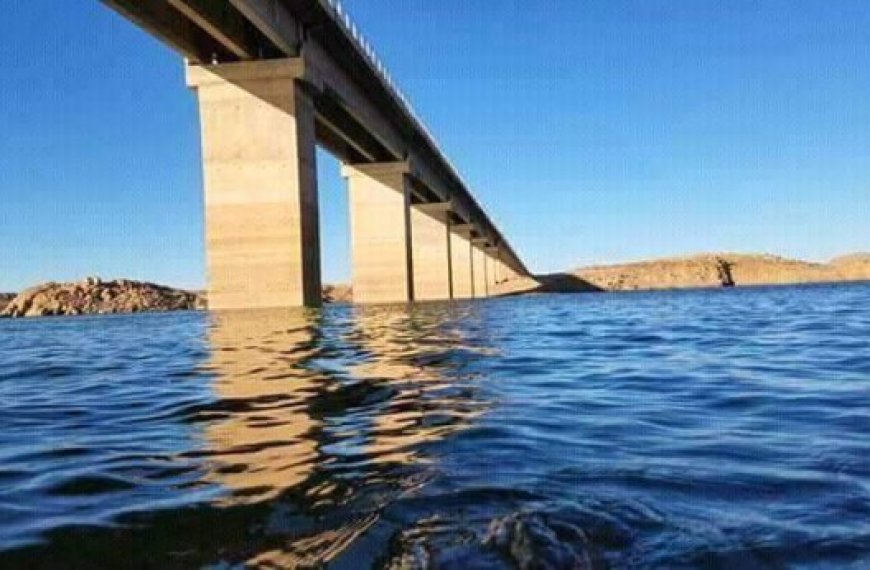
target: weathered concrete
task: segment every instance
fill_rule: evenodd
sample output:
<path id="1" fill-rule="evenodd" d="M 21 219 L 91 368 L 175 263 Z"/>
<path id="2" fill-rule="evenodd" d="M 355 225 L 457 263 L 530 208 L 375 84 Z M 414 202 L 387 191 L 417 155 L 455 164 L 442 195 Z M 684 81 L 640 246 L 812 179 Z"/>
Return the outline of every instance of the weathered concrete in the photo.
<path id="1" fill-rule="evenodd" d="M 416 301 L 433 301 L 448 300 L 452 298 L 449 217 L 450 203 L 415 204 L 411 209 L 413 256 L 414 297 Z"/>
<path id="2" fill-rule="evenodd" d="M 497 274 L 488 277 L 486 259 L 478 257 L 475 269 L 452 276 L 452 244 L 447 229 L 431 224 L 408 209 L 412 191 L 415 205 L 450 204 L 449 220 L 472 229 L 468 237 L 482 240 L 481 247 L 498 243 L 501 261 L 514 273 L 527 274 L 527 269 L 389 77 L 334 2 L 319 1 L 233 0 L 211 3 L 203 0 L 102 0 L 108 5 L 195 63 L 189 69 L 189 84 L 198 91 L 202 121 L 210 300 L 215 309 L 314 306 L 320 304 L 320 254 L 315 157 L 316 144 L 346 164 L 357 165 L 350 176 L 354 270 L 357 303 L 397 302 L 471 296 L 471 271 L 477 274 L 476 296 L 485 297 Z M 414 242 L 412 222 L 418 229 L 419 239 Z M 414 272 L 414 254 L 421 260 Z"/>
<path id="3" fill-rule="evenodd" d="M 472 261 L 474 288 L 474 298 L 484 298 L 489 296 L 489 291 L 487 273 L 487 256 L 482 247 L 473 243 L 472 252 Z"/>
<path id="4" fill-rule="evenodd" d="M 410 204 L 409 166 L 406 162 L 344 166 L 342 172 L 349 185 L 350 223 L 354 303 L 386 303 L 407 302 L 415 300 Z"/>
<path id="5" fill-rule="evenodd" d="M 495 290 L 495 286 L 500 282 L 501 265 L 499 247 L 491 247 L 486 249 L 487 257 L 487 275 L 488 289 L 491 294 Z"/>
<path id="6" fill-rule="evenodd" d="M 459 229 L 450 232 L 452 265 L 452 273 L 453 299 L 470 299 L 474 297 L 474 287 L 472 267 L 472 251 L 468 231 Z"/>
<path id="7" fill-rule="evenodd" d="M 209 304 L 212 309 L 265 308 L 297 306 L 319 306 L 321 302 L 320 253 L 315 147 L 316 143 L 314 109 L 310 99 L 297 81 L 303 71 L 299 59 L 287 59 L 188 67 L 188 83 L 198 94 L 201 122 L 205 198 Z"/>

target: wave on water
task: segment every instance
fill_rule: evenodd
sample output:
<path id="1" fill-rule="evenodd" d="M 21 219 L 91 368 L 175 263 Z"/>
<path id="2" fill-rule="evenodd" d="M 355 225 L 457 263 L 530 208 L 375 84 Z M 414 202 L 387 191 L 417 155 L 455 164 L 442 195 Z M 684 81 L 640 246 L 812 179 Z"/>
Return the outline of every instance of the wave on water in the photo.
<path id="1" fill-rule="evenodd" d="M 321 312 L 297 311 L 111 316 L 0 322 L 0 566 L 21 568 L 114 567 L 173 568 L 243 566 L 285 568 L 580 568 L 864 568 L 870 561 L 870 286 L 856 284 L 727 290 L 527 297 L 413 307 L 360 308 L 332 306 Z"/>

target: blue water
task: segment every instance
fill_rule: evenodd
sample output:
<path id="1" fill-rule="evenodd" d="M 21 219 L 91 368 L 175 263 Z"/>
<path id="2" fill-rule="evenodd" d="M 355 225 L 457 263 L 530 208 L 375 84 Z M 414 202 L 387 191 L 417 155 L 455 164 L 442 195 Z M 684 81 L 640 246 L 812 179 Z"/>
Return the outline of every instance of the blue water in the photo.
<path id="1" fill-rule="evenodd" d="M 321 312 L 138 315 L 0 322 L 0 566 L 14 568 L 332 567 L 337 568 L 870 568 L 870 284 L 705 291 L 547 296 L 490 300 L 471 304 L 371 309 L 332 306 Z"/>

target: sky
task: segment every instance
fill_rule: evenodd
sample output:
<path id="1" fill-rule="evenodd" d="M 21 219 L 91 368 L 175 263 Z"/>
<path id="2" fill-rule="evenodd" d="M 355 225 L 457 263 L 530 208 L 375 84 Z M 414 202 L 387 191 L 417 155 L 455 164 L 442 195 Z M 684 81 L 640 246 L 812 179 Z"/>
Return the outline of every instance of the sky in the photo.
<path id="1" fill-rule="evenodd" d="M 403 0 L 344 0 L 346 7 L 492 217 L 533 272 L 552 272 L 585 265 L 712 251 L 768 252 L 816 261 L 870 247 L 870 2 L 863 0 Z M 143 279 L 184 287 L 203 287 L 205 278 L 199 126 L 195 97 L 185 86 L 182 58 L 95 0 L 66 0 L 60 11 L 55 0 L 30 0 L 5 4 L 0 33 L 0 290 L 15 290 L 47 280 L 75 280 L 89 275 Z M 318 155 L 324 280 L 349 281 L 347 192 L 336 160 L 322 151 Z"/>

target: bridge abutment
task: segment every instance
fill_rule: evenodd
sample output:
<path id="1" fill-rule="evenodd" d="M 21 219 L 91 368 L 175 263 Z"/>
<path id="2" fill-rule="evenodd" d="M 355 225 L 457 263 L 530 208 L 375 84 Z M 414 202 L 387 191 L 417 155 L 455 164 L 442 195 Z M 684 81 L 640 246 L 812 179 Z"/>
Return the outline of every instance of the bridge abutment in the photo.
<path id="1" fill-rule="evenodd" d="M 197 92 L 201 121 L 202 151 L 205 201 L 209 307 L 218 310 L 306 306 L 313 307 L 321 305 L 320 248 L 317 186 L 315 117 L 313 103 L 297 81 L 303 72 L 300 59 L 188 66 L 187 83 Z"/>

